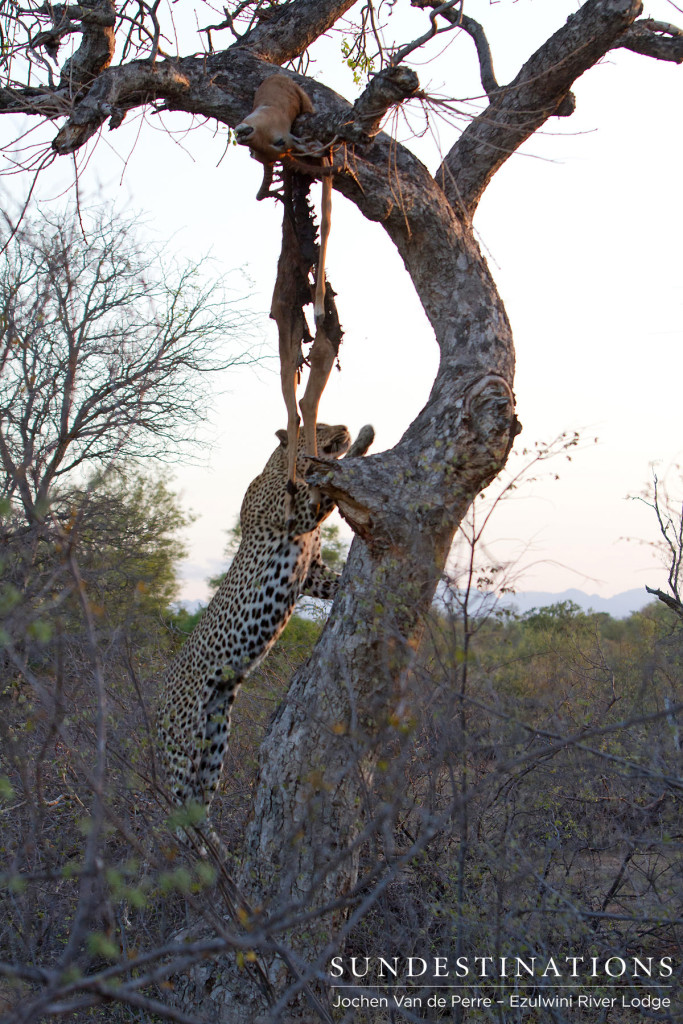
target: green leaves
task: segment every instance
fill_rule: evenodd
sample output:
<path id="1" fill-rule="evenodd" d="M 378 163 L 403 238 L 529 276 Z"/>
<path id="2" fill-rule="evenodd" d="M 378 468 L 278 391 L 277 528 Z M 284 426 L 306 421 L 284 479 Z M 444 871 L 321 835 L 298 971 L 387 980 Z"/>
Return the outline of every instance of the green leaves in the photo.
<path id="1" fill-rule="evenodd" d="M 367 78 L 374 70 L 375 65 L 374 60 L 367 55 L 364 48 L 365 39 L 361 36 L 352 42 L 345 38 L 342 42 L 341 49 L 345 64 L 352 70 L 354 83 L 361 86 L 364 77 Z"/>

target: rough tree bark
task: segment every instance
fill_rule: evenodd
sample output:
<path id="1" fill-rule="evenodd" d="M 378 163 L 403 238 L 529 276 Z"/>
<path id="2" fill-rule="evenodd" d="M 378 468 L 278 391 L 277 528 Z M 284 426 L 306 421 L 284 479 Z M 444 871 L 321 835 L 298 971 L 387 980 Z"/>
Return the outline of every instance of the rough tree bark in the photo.
<path id="1" fill-rule="evenodd" d="M 402 64 L 380 70 L 354 106 L 317 81 L 295 76 L 313 100 L 317 112 L 297 121 L 297 134 L 337 146 L 334 188 L 354 203 L 365 218 L 380 223 L 400 252 L 434 331 L 441 355 L 438 373 L 426 405 L 392 451 L 317 468 L 311 480 L 333 496 L 356 535 L 331 617 L 310 661 L 297 674 L 263 744 L 252 820 L 246 837 L 239 885 L 252 907 L 258 907 L 256 931 L 282 925 L 293 910 L 318 913 L 317 924 L 298 945 L 305 962 L 323 954 L 345 899 L 349 907 L 365 890 L 358 887 L 359 838 L 365 825 L 363 807 L 377 754 L 377 736 L 405 713 L 403 680 L 458 524 L 474 498 L 503 467 L 518 427 L 513 398 L 514 351 L 509 321 L 472 229 L 472 215 L 488 182 L 509 155 L 550 117 L 572 114 L 571 84 L 611 49 L 621 47 L 681 63 L 681 34 L 670 26 L 643 20 L 640 0 L 588 0 L 527 62 L 509 85 L 497 85 L 479 26 L 470 21 L 461 27 L 475 37 L 491 105 L 460 135 L 434 177 L 409 150 L 378 129 L 387 109 L 419 92 L 417 76 Z M 296 0 L 274 9 L 227 49 L 200 57 L 139 59 L 105 69 L 69 103 L 69 116 L 52 143 L 57 154 L 73 153 L 105 124 L 118 127 L 128 110 L 144 104 L 196 113 L 234 127 L 249 112 L 256 87 L 274 68 L 296 58 L 353 5 L 353 0 Z M 64 115 L 67 96 L 57 87 L 6 88 L 0 92 L 0 112 L 22 110 L 51 120 Z M 258 1001 L 223 991 L 222 1001 L 207 1001 L 222 1020 L 254 1020 Z M 218 970 L 205 965 L 178 994 L 196 1009 L 204 1009 L 204 985 Z M 414 0 L 414 7 L 439 8 L 438 0 Z"/>

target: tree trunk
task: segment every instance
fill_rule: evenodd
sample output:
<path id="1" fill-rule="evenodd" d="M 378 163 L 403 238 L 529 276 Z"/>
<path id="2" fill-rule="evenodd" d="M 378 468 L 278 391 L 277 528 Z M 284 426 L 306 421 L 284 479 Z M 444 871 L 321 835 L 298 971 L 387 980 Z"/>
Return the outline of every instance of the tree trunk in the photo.
<path id="1" fill-rule="evenodd" d="M 363 826 L 363 793 L 371 783 L 377 735 L 401 706 L 403 674 L 442 573 L 456 527 L 475 496 L 503 467 L 516 430 L 512 397 L 513 348 L 507 319 L 475 241 L 442 202 L 436 218 L 420 185 L 420 200 L 396 212 L 395 219 L 407 241 L 401 248 L 441 345 L 441 364 L 428 403 L 393 451 L 319 470 L 313 481 L 337 499 L 341 512 L 357 533 L 330 619 L 310 661 L 297 674 L 263 744 L 259 787 L 247 839 L 243 885 L 268 904 L 279 907 L 294 900 L 317 905 L 349 891 L 355 883 L 359 851 L 353 840 Z"/>

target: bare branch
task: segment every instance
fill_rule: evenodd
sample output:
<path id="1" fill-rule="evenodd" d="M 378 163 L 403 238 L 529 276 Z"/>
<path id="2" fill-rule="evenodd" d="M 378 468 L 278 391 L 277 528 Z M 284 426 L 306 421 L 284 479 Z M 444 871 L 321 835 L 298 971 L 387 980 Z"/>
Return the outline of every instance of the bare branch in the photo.
<path id="1" fill-rule="evenodd" d="M 494 72 L 491 50 L 483 28 L 474 18 L 463 13 L 460 19 L 460 25 L 471 37 L 475 44 L 480 67 L 480 74 L 482 85 L 489 98 L 493 98 L 499 87 Z"/>
<path id="2" fill-rule="evenodd" d="M 650 19 L 643 19 L 636 22 L 614 42 L 613 48 L 624 48 L 640 54 L 662 60 L 670 61 L 678 64 L 683 63 L 683 31 L 675 26 Z"/>
<path id="3" fill-rule="evenodd" d="M 676 614 L 679 618 L 683 619 L 683 603 L 665 592 L 658 588 L 652 588 L 647 585 L 644 587 L 648 593 L 656 597 Z"/>
<path id="4" fill-rule="evenodd" d="M 462 8 L 462 0 L 447 0 L 449 2 L 433 5 L 435 9 L 429 15 L 431 25 L 430 29 L 417 39 L 402 47 L 393 54 L 390 60 L 390 66 L 398 66 L 408 55 L 438 34 L 446 31 L 450 31 L 459 24 L 454 15 L 452 19 L 448 17 L 449 25 L 441 28 L 437 27 L 437 15 L 445 15 L 452 14 L 452 9 L 456 3 Z"/>
<path id="5" fill-rule="evenodd" d="M 683 565 L 683 505 L 673 504 L 668 495 L 666 486 L 660 484 L 657 474 L 653 472 L 653 484 L 650 492 L 637 498 L 653 510 L 658 523 L 660 538 L 655 546 L 660 547 L 665 554 L 668 565 L 668 581 L 670 595 L 660 589 L 646 586 L 646 591 L 656 597 L 683 620 L 683 604 L 679 587 L 679 582 Z"/>
<path id="6" fill-rule="evenodd" d="M 437 176 L 450 203 L 467 217 L 472 215 L 489 181 L 511 154 L 551 116 L 565 115 L 573 109 L 570 89 L 575 80 L 609 51 L 642 11 L 641 0 L 589 0 L 532 55 L 512 82 L 501 88 L 486 110 L 467 127 L 440 167 Z"/>
<path id="7" fill-rule="evenodd" d="M 489 97 L 493 98 L 499 87 L 494 72 L 491 51 L 485 32 L 481 24 L 470 16 L 465 14 L 463 9 L 456 13 L 448 5 L 446 10 L 442 9 L 445 5 L 440 5 L 438 0 L 411 0 L 411 6 L 419 8 L 425 8 L 430 7 L 434 9 L 434 14 L 438 14 L 450 22 L 453 26 L 462 28 L 474 41 L 479 62 L 482 86 Z"/>

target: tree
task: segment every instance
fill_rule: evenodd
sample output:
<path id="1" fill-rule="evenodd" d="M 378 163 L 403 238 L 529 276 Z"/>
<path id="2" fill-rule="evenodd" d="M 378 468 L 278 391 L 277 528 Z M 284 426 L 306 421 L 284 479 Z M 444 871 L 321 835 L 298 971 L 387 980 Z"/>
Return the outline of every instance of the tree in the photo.
<path id="1" fill-rule="evenodd" d="M 76 215 L 31 214 L 14 232 L 7 230 L 0 268 L 0 456 L 2 468 L 1 495 L 11 501 L 19 500 L 29 524 L 43 520 L 53 490 L 63 491 L 78 472 L 107 467 L 112 460 L 146 456 L 166 458 L 192 439 L 188 427 L 204 417 L 208 406 L 204 376 L 209 372 L 253 360 L 241 337 L 239 350 L 229 357 L 217 351 L 227 335 L 244 332 L 246 317 L 229 302 L 221 284 L 204 281 L 199 265 L 175 266 L 155 245 L 143 247 L 135 238 L 132 223 L 114 222 L 104 209 L 82 223 Z"/>
<path id="2" fill-rule="evenodd" d="M 640 499 L 653 509 L 657 520 L 660 536 L 659 540 L 654 546 L 659 549 L 668 570 L 668 593 L 658 588 L 646 587 L 646 591 L 657 598 L 677 615 L 679 619 L 683 619 L 683 601 L 681 600 L 680 579 L 683 560 L 683 505 L 670 497 L 666 484 L 662 485 L 654 472 L 652 485 Z"/>
<path id="3" fill-rule="evenodd" d="M 379 828 L 365 802 L 383 744 L 406 725 L 406 672 L 459 523 L 474 498 L 504 465 L 518 426 L 514 413 L 512 336 L 505 310 L 476 240 L 472 220 L 484 190 L 511 153 L 551 118 L 572 116 L 572 83 L 618 46 L 656 59 L 683 61 L 683 34 L 670 25 L 643 18 L 640 0 L 587 0 L 527 61 L 509 84 L 498 84 L 484 30 L 456 1 L 414 0 L 412 6 L 425 10 L 425 35 L 390 54 L 379 44 L 374 58 L 380 68 L 353 106 L 315 79 L 302 77 L 308 48 L 354 7 L 353 0 L 294 0 L 288 3 L 233 3 L 224 7 L 224 21 L 204 28 L 208 51 L 199 55 L 171 52 L 176 33 L 164 24 L 159 5 L 116 10 L 109 0 L 49 9 L 32 0 L 28 8 L 6 9 L 7 73 L 0 109 L 52 122 L 65 117 L 45 157 L 75 153 L 108 122 L 112 130 L 134 109 L 184 111 L 233 128 L 249 113 L 256 88 L 277 67 L 289 66 L 317 108 L 297 123 L 297 134 L 335 151 L 334 187 L 387 232 L 407 267 L 441 349 L 439 370 L 427 404 L 391 452 L 320 468 L 311 479 L 334 498 L 356 534 L 335 608 L 309 663 L 298 672 L 264 742 L 252 820 L 245 839 L 237 883 L 248 905 L 262 908 L 254 917 L 243 907 L 250 930 L 241 943 L 261 941 L 275 959 L 268 978 L 283 1008 L 283 961 L 294 976 L 293 992 L 304 991 L 351 925 L 342 923 L 344 906 L 359 914 L 365 900 L 378 899 L 384 883 L 376 866 L 358 878 L 363 845 Z M 419 93 L 419 80 L 405 60 L 437 31 L 467 32 L 476 48 L 488 105 L 453 142 L 434 176 L 408 149 L 380 130 L 387 111 Z M 368 48 L 379 35 L 375 5 L 368 3 L 357 11 L 352 58 L 361 70 L 372 56 Z M 228 985 L 222 1011 L 235 1021 L 253 1017 L 255 1010 Z M 41 47 L 54 59 L 66 38 L 81 40 L 57 81 Z M 284 954 L 276 935 L 299 922 L 298 960 Z M 216 48 L 221 32 L 232 33 L 235 42 Z M 198 993 L 206 976 L 203 967 L 193 978 Z M 118 35 L 120 63 L 111 64 Z M 217 947 L 195 948 L 196 959 Z"/>
<path id="4" fill-rule="evenodd" d="M 13 1017 L 32 1019 L 35 1008 L 21 979 L 27 977 L 21 961 L 39 949 L 44 964 L 65 955 L 71 966 L 102 960 L 113 918 L 109 886 L 117 887 L 127 829 L 141 821 L 150 800 L 139 801 L 140 774 L 149 781 L 149 726 L 142 695 L 151 689 L 160 665 L 171 656 L 171 636 L 165 621 L 177 585 L 176 564 L 185 551 L 178 533 L 190 520 L 157 472 L 127 464 L 70 491 L 67 500 L 56 497 L 47 522 L 30 530 L 4 504 L 0 564 L 0 710 L 0 802 L 4 802 L 0 872 L 0 958 L 3 964 L 0 1003 L 2 1015 L 15 1003 Z M 86 848 L 97 855 L 100 881 L 108 874 L 108 886 L 73 885 L 72 878 L 94 867 Z M 34 871 L 45 878 L 54 871 L 55 884 L 24 885 Z M 127 821 L 123 829 L 105 828 L 105 810 L 108 821 Z M 143 889 L 131 895 L 130 909 L 138 905 Z M 75 943 L 66 951 L 67 931 Z"/>
<path id="5" fill-rule="evenodd" d="M 122 624 L 141 630 L 148 628 L 150 620 L 165 615 L 178 594 L 177 565 L 187 553 L 177 534 L 191 522 L 191 516 L 181 510 L 177 496 L 159 473 L 131 464 L 113 467 L 103 479 L 91 480 L 83 490 L 75 490 L 69 495 L 68 506 L 78 534 L 76 541 L 84 579 L 92 599 L 101 607 L 111 623 Z"/>
<path id="6" fill-rule="evenodd" d="M 3 555 L 0 564 L 0 600 L 3 606 L 4 642 L 29 663 L 48 666 L 61 660 L 66 676 L 76 677 L 78 672 L 70 662 L 87 661 L 87 651 L 83 652 L 83 625 L 72 561 L 76 563 L 78 576 L 92 606 L 100 640 L 107 645 L 109 663 L 119 658 L 126 644 L 142 651 L 147 643 L 168 647 L 164 618 L 177 594 L 176 566 L 186 553 L 179 534 L 193 518 L 181 509 L 178 499 L 158 473 L 128 463 L 112 468 L 106 476 L 89 480 L 84 487 L 71 489 L 67 497 L 56 497 L 48 523 L 30 531 L 16 517 L 6 513 L 0 528 Z M 77 655 L 57 657 L 56 648 L 66 642 Z"/>

